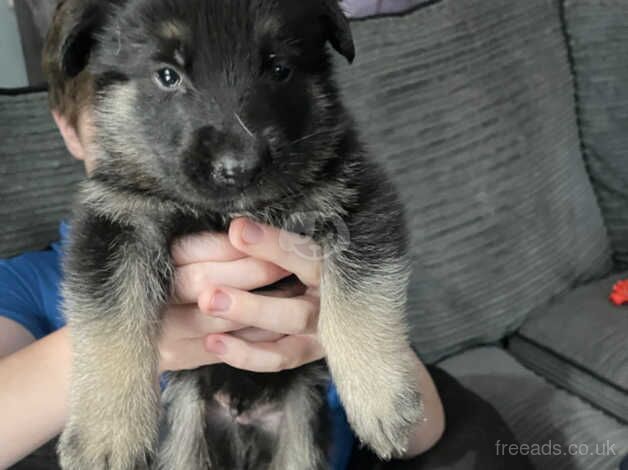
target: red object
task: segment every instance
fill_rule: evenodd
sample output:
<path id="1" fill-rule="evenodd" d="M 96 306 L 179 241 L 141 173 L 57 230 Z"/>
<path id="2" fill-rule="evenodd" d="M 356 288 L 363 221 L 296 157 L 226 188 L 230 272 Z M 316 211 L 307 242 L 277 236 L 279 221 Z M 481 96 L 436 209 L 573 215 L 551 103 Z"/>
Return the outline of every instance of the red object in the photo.
<path id="1" fill-rule="evenodd" d="M 628 303 L 628 280 L 624 280 L 618 282 L 614 285 L 613 290 L 610 296 L 610 300 L 614 303 L 619 306 Z"/>

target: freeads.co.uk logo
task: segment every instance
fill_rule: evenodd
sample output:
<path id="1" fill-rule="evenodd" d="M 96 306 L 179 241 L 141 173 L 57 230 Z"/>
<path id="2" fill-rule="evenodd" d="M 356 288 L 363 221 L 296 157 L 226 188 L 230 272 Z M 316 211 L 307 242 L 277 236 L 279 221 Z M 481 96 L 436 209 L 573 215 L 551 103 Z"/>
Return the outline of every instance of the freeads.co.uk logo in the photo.
<path id="1" fill-rule="evenodd" d="M 350 244 L 350 235 L 348 226 L 340 216 L 325 214 L 313 211 L 307 212 L 293 213 L 282 229 L 279 239 L 280 248 L 288 252 L 293 253 L 305 259 L 313 261 L 321 261 L 348 249 Z"/>

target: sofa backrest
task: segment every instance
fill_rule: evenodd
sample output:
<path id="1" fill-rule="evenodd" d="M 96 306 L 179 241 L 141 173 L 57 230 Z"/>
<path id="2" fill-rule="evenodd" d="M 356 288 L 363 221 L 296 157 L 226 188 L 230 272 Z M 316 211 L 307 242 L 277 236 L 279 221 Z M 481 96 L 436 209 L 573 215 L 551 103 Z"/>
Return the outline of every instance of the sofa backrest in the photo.
<path id="1" fill-rule="evenodd" d="M 559 16 L 558 0 L 440 0 L 401 17 L 369 19 L 352 23 L 359 53 L 355 66 L 340 65 L 340 83 L 374 156 L 387 167 L 402 192 L 412 233 L 414 268 L 409 307 L 413 341 L 426 361 L 433 361 L 471 345 L 494 342 L 518 327 L 528 314 L 577 283 L 603 275 L 610 267 L 610 248 L 603 222 L 581 155 L 575 114 L 574 91 Z M 49 118 L 43 93 L 0 98 L 0 256 L 40 247 L 56 237 L 56 222 L 66 214 L 76 182 L 81 178 L 80 166 L 68 158 Z"/>
<path id="2" fill-rule="evenodd" d="M 585 156 L 604 216 L 614 252 L 617 269 L 628 270 L 628 2 L 624 0 L 566 0 L 565 5 L 566 30 L 570 41 L 577 88 L 577 99 Z"/>
<path id="3" fill-rule="evenodd" d="M 0 257 L 9 257 L 28 250 L 42 249 L 58 238 L 58 222 L 67 216 L 74 196 L 76 184 L 82 177 L 81 164 L 73 160 L 66 150 L 48 110 L 47 93 L 43 91 L 24 90 L 0 94 Z"/>
<path id="4" fill-rule="evenodd" d="M 581 155 L 575 111 L 574 90 L 561 23 L 559 1 L 443 0 L 402 17 L 371 19 L 353 23 L 358 46 L 358 58 L 355 66 L 340 65 L 340 79 L 351 107 L 375 156 L 385 164 L 403 192 L 413 239 L 414 276 L 410 291 L 410 313 L 413 341 L 426 360 L 434 360 L 469 346 L 496 341 L 517 328 L 530 312 L 546 305 L 552 298 L 580 282 L 605 274 L 610 268 L 609 245 L 601 214 Z"/>

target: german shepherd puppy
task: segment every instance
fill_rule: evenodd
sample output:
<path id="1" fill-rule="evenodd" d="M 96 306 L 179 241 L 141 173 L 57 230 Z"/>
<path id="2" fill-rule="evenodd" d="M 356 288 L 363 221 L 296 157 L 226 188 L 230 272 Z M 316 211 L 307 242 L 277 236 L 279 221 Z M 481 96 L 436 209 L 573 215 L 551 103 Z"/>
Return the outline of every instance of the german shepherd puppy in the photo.
<path id="1" fill-rule="evenodd" d="M 409 271 L 406 228 L 396 191 L 377 165 L 368 157 L 334 84 L 327 42 L 351 63 L 355 52 L 350 27 L 336 0 L 66 0 L 57 11 L 58 69 L 51 72 L 70 78 L 89 72 L 94 87 L 90 102 L 95 138 L 91 148 L 98 166 L 82 188 L 72 222 L 72 232 L 65 263 L 64 308 L 71 330 L 74 351 L 70 417 L 58 447 L 64 470 L 125 470 L 151 467 L 172 470 L 304 470 L 328 468 L 323 433 L 325 422 L 324 385 L 332 375 L 352 427 L 360 440 L 386 459 L 404 452 L 410 427 L 421 418 L 422 409 L 409 352 L 404 308 Z M 200 231 L 224 232 L 233 218 L 243 216 L 295 232 L 304 231 L 322 247 L 320 335 L 327 361 L 276 374 L 256 374 L 221 365 L 172 374 L 160 408 L 157 341 L 160 334 L 160 312 L 172 293 L 173 265 L 168 249 L 175 238 Z M 157 433 L 162 408 L 168 431 L 160 446 Z"/>

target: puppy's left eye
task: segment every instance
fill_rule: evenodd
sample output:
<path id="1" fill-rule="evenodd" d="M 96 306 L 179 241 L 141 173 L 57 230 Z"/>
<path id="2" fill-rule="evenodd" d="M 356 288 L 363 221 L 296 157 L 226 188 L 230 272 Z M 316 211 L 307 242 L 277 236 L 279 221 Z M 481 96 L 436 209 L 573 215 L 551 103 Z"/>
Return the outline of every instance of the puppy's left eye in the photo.
<path id="1" fill-rule="evenodd" d="M 291 78 L 292 74 L 292 69 L 284 62 L 280 60 L 273 54 L 271 54 L 268 59 L 268 66 L 270 73 L 273 80 L 279 82 L 286 82 Z"/>
<path id="2" fill-rule="evenodd" d="M 174 69 L 167 67 L 157 70 L 155 77 L 159 84 L 163 87 L 170 90 L 176 88 L 181 84 L 182 80 L 180 75 Z"/>

